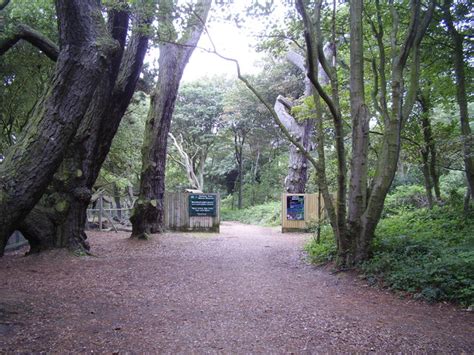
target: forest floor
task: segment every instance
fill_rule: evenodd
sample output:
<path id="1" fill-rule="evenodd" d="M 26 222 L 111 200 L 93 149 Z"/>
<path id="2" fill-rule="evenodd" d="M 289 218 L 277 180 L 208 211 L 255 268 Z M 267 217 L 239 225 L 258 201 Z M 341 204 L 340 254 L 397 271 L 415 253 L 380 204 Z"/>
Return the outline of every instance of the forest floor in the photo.
<path id="1" fill-rule="evenodd" d="M 127 233 L 88 233 L 95 256 L 75 257 L 63 250 L 51 251 L 24 258 L 20 251 L 7 254 L 0 261 L 0 352 L 84 352 L 249 353 L 380 352 L 474 353 L 474 314 L 446 304 L 430 305 L 367 286 L 352 273 L 333 274 L 328 269 L 312 267 L 305 262 L 302 247 L 310 236 L 301 234 L 281 234 L 278 229 L 224 222 L 219 235 L 167 233 L 145 241 L 130 240 Z"/>

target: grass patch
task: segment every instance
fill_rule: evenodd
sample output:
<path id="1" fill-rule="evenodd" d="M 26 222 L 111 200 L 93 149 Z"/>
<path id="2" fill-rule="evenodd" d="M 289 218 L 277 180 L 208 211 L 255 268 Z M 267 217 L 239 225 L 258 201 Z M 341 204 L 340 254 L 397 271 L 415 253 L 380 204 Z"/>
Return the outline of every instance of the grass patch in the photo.
<path id="1" fill-rule="evenodd" d="M 271 202 L 261 205 L 254 206 L 240 210 L 236 209 L 233 210 L 225 208 L 221 208 L 221 219 L 224 221 L 237 221 L 248 224 L 271 226 L 276 226 L 280 224 L 281 216 L 281 202 L 277 201 L 278 202 Z"/>

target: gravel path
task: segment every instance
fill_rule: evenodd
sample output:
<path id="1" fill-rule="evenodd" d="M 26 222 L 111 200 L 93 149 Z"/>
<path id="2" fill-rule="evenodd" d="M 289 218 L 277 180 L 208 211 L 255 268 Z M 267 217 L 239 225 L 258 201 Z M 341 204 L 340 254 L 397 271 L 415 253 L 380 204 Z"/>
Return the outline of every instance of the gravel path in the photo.
<path id="1" fill-rule="evenodd" d="M 301 250 L 309 235 L 281 234 L 276 229 L 225 222 L 221 224 L 221 235 L 193 234 L 164 234 L 145 242 L 129 240 L 125 233 L 91 233 L 90 238 L 96 257 L 73 257 L 64 251 L 53 251 L 26 258 L 20 257 L 19 253 L 7 254 L 0 262 L 0 353 L 13 351 L 80 352 L 245 353 L 395 352 L 474 353 L 474 315 L 447 305 L 430 305 L 410 300 L 403 300 L 392 294 L 368 287 L 349 274 L 333 274 L 306 264 Z"/>

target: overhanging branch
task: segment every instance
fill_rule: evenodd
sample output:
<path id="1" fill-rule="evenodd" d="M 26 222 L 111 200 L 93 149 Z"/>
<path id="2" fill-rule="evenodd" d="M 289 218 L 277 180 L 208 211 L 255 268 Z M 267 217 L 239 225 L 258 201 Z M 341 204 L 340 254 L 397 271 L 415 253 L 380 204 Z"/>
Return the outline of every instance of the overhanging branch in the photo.
<path id="1" fill-rule="evenodd" d="M 2 0 L 4 1 L 0 2 L 0 11 L 2 10 L 9 4 L 10 0 Z"/>
<path id="2" fill-rule="evenodd" d="M 28 26 L 24 24 L 19 24 L 11 35 L 4 39 L 0 40 L 0 55 L 4 54 L 18 42 L 21 40 L 25 40 L 42 51 L 47 57 L 56 62 L 59 54 L 59 47 L 55 43 L 45 36 L 39 32 Z"/>

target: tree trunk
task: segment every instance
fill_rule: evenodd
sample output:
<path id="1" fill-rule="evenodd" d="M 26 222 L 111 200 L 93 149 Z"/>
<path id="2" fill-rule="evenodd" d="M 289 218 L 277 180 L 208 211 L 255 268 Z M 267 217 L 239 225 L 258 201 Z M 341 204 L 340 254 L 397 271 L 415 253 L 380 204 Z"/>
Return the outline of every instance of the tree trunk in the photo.
<path id="1" fill-rule="evenodd" d="M 429 153 L 424 146 L 421 150 L 422 164 L 422 171 L 424 179 L 425 190 L 429 208 L 432 209 L 434 204 L 433 199 L 433 192 L 432 194 L 433 186 L 430 172 L 429 161 Z"/>
<path id="2" fill-rule="evenodd" d="M 203 30 L 211 4 L 211 0 L 200 0 L 196 6 L 197 17 L 189 21 L 180 40 L 173 38 L 167 43 L 160 44 L 159 71 L 158 82 L 151 99 L 151 103 L 146 126 L 145 137 L 142 149 L 142 168 L 141 172 L 139 196 L 135 204 L 133 213 L 131 217 L 133 228 L 131 236 L 141 239 L 146 239 L 150 233 L 158 233 L 164 229 L 164 220 L 163 201 L 165 189 L 165 173 L 168 135 L 180 82 L 186 65 L 195 48 Z M 160 10 L 162 18 L 160 20 L 166 27 L 168 32 L 173 32 L 173 7 L 164 1 Z"/>
<path id="3" fill-rule="evenodd" d="M 60 207 L 53 218 L 49 212 L 43 218 L 52 220 L 53 229 L 43 230 L 37 236 L 31 232 L 27 233 L 29 238 L 33 238 L 46 248 L 52 245 L 56 247 L 66 247 L 75 251 L 84 252 L 90 249 L 86 241 L 85 226 L 87 209 L 92 193 L 92 189 L 108 152 L 114 136 L 133 94 L 147 48 L 148 36 L 141 31 L 142 20 L 137 23 L 134 33 L 125 53 L 123 55 L 128 26 L 128 15 L 125 11 L 109 14 L 112 35 L 120 44 L 121 50 L 116 53 L 109 65 L 104 71 L 103 78 L 99 84 L 85 117 L 67 151 L 64 160 L 56 174 L 47 197 L 43 198 L 43 204 L 47 205 L 50 211 Z M 20 229 L 34 230 L 30 225 L 35 219 L 26 218 Z M 45 209 L 34 212 L 36 216 Z M 51 237 L 52 242 L 48 241 Z"/>
<path id="4" fill-rule="evenodd" d="M 362 10 L 363 4 L 361 0 L 353 0 L 350 5 L 351 26 L 350 27 L 351 34 L 350 41 L 350 62 L 351 66 L 350 77 L 350 101 L 352 125 L 352 153 L 349 195 L 348 218 L 348 232 L 353 241 L 349 251 L 344 252 L 344 263 L 351 265 L 354 261 L 355 257 L 354 252 L 364 254 L 364 246 L 357 237 L 361 236 L 363 227 L 361 218 L 367 205 L 367 183 L 368 161 L 369 131 L 369 119 L 368 110 L 365 102 L 364 87 L 364 62 L 363 49 Z"/>
<path id="5" fill-rule="evenodd" d="M 433 187 L 434 189 L 436 198 L 439 202 L 441 199 L 439 184 L 439 177 L 437 169 L 435 142 L 433 137 L 430 119 L 431 109 L 430 101 L 428 96 L 422 93 L 417 97 L 422 109 L 421 120 L 421 126 L 423 134 L 424 144 L 421 151 L 422 161 L 422 170 L 423 172 L 427 197 L 430 208 L 433 208 Z"/>
<path id="6" fill-rule="evenodd" d="M 312 144 L 311 140 L 312 130 L 314 124 L 314 120 L 307 120 L 301 124 L 288 112 L 292 106 L 292 102 L 278 95 L 274 108 L 280 119 L 287 129 L 295 138 L 299 142 L 304 146 L 307 151 L 309 152 Z M 307 180 L 307 170 L 308 160 L 300 150 L 292 144 L 290 146 L 288 170 L 288 174 L 285 180 L 285 189 L 287 193 L 304 193 L 305 191 Z"/>
<path id="7" fill-rule="evenodd" d="M 240 159 L 238 165 L 239 175 L 239 181 L 238 200 L 238 208 L 239 210 L 242 209 L 243 205 L 243 180 L 243 158 L 242 149 L 240 152 Z"/>
<path id="8" fill-rule="evenodd" d="M 392 29 L 391 98 L 391 112 L 385 111 L 384 130 L 384 136 L 381 150 L 378 157 L 376 170 L 365 210 L 361 217 L 361 232 L 356 236 L 357 246 L 354 262 L 360 262 L 368 259 L 371 245 L 375 232 L 376 227 L 381 217 L 386 197 L 396 172 L 399 156 L 401 130 L 405 121 L 412 110 L 418 89 L 419 75 L 419 46 L 433 15 L 435 3 L 431 1 L 425 14 L 421 17 L 421 2 L 413 1 L 412 5 L 410 22 L 403 45 L 398 48 L 396 39 L 399 25 L 399 19 L 394 5 L 390 4 L 393 22 Z M 412 53 L 412 69 L 410 73 L 410 82 L 405 94 L 403 73 L 410 53 Z"/>
<path id="9" fill-rule="evenodd" d="M 2 254 L 7 240 L 17 225 L 31 210 L 39 200 L 60 164 L 69 142 L 73 137 L 92 99 L 96 85 L 101 81 L 103 71 L 107 66 L 110 55 L 116 50 L 116 45 L 111 39 L 102 20 L 101 9 L 96 0 L 57 0 L 56 4 L 59 26 L 61 48 L 50 88 L 34 117 L 17 144 L 8 151 L 4 161 L 0 166 L 0 255 Z"/>
<path id="10" fill-rule="evenodd" d="M 274 107 L 282 122 L 290 133 L 305 147 L 305 150 L 310 151 L 312 146 L 312 136 L 314 124 L 314 119 L 307 119 L 302 122 L 300 122 L 293 117 L 290 112 L 293 105 L 289 100 L 281 96 L 278 96 Z M 306 188 L 307 180 L 308 160 L 303 153 L 295 145 L 291 144 L 290 146 L 288 170 L 288 174 L 285 180 L 285 191 L 288 193 L 304 193 Z M 293 51 L 289 51 L 286 56 L 289 61 L 304 73 L 306 72 L 306 65 L 304 57 Z M 310 80 L 305 76 L 304 82 L 305 86 L 304 97 L 312 95 L 313 91 L 313 87 Z M 326 77 L 324 72 L 321 69 L 318 75 Z"/>
<path id="11" fill-rule="evenodd" d="M 115 207 L 117 210 L 117 216 L 120 221 L 122 220 L 122 206 L 121 202 L 120 191 L 116 183 L 114 183 L 114 195 Z"/>
<path id="12" fill-rule="evenodd" d="M 469 122 L 468 103 L 467 99 L 465 70 L 463 46 L 464 38 L 463 34 L 458 32 L 454 24 L 450 8 L 453 5 L 451 0 L 445 2 L 443 7 L 444 13 L 444 19 L 448 28 L 448 32 L 452 39 L 454 47 L 453 49 L 452 56 L 454 64 L 454 70 L 456 82 L 456 96 L 459 107 L 462 140 L 463 144 L 463 157 L 465 165 L 466 177 L 471 200 L 474 200 L 474 154 L 473 150 L 474 140 L 470 127 Z"/>

